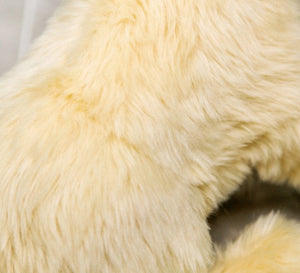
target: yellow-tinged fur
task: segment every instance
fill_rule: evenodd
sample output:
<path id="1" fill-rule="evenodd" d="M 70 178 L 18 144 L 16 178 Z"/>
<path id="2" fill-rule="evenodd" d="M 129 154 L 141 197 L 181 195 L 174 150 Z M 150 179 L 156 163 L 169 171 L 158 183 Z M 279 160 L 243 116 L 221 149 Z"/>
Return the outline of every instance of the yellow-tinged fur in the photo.
<path id="1" fill-rule="evenodd" d="M 0 273 L 85 273 L 89 272 L 114 273 L 204 273 L 214 261 L 206 219 L 209 213 L 237 187 L 252 168 L 256 168 L 262 178 L 280 182 L 287 180 L 296 187 L 300 188 L 300 62 L 299 45 L 300 39 L 299 6 L 296 0 L 68 0 L 51 20 L 46 32 L 36 43 L 28 57 L 0 81 L 0 231 Z"/>
<path id="2" fill-rule="evenodd" d="M 235 242 L 231 243 L 225 250 L 218 249 L 217 262 L 211 273 L 267 273 L 300 272 L 300 264 L 299 260 L 300 254 L 300 224 L 290 220 L 288 220 L 278 214 L 270 214 L 269 216 L 258 219 L 256 223 L 248 227 Z"/>

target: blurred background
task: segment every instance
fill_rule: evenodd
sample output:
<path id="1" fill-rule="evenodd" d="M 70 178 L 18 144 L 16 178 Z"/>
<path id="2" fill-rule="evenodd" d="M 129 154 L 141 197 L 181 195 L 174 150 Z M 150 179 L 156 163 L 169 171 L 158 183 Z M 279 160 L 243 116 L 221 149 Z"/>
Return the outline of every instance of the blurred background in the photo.
<path id="1" fill-rule="evenodd" d="M 254 172 L 253 175 L 246 180 L 238 191 L 232 196 L 230 200 L 221 205 L 219 210 L 212 215 L 209 220 L 211 228 L 211 233 L 214 241 L 221 243 L 237 237 L 243 227 L 247 224 L 253 221 L 260 215 L 265 214 L 273 210 L 279 210 L 289 217 L 300 219 L 300 195 L 294 190 L 286 186 L 281 186 L 263 183 L 259 181 L 257 176 Z M 55 9 L 62 0 L 0 0 L 0 75 L 9 70 L 26 52 L 31 43 L 43 30 L 48 19 L 53 13 Z"/>
<path id="2" fill-rule="evenodd" d="M 0 0 L 0 75 L 12 67 L 17 61 L 27 50 L 32 40 L 40 34 L 44 28 L 47 20 L 61 1 L 62 0 Z"/>

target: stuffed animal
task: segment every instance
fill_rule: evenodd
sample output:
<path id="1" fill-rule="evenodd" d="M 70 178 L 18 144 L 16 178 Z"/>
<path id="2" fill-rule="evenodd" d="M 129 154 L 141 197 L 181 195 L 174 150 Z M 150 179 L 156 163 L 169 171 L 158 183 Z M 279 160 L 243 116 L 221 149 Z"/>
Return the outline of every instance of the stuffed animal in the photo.
<path id="1" fill-rule="evenodd" d="M 213 249 L 206 220 L 208 215 L 238 187 L 254 167 L 261 178 L 279 183 L 287 182 L 300 190 L 300 6 L 297 0 L 76 0 L 67 0 L 57 12 L 42 37 L 36 42 L 28 56 L 0 80 L 0 208 L 0 273 L 168 273 L 241 272 L 300 272 L 300 225 L 275 213 L 260 219 L 224 251 Z"/>

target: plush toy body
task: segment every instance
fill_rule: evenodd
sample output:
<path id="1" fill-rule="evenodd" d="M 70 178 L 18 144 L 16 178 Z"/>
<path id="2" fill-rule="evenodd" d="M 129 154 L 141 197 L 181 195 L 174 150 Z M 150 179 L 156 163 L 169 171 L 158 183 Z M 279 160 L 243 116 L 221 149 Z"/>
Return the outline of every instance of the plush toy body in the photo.
<path id="1" fill-rule="evenodd" d="M 11 273 L 147 273 L 206 273 L 214 263 L 214 255 L 206 221 L 207 216 L 236 189 L 252 168 L 256 168 L 262 178 L 278 182 L 288 181 L 293 186 L 300 189 L 300 65 L 299 44 L 300 40 L 299 5 L 296 0 L 233 1 L 229 0 L 162 0 L 158 1 L 134 0 L 74 0 L 66 2 L 53 19 L 44 35 L 38 40 L 29 57 L 0 81 L 0 158 L 0 272 Z M 248 230 L 248 234 L 233 246 L 218 262 L 213 272 L 268 272 L 268 267 L 283 272 L 300 272 L 300 256 L 299 225 L 276 216 L 269 216 Z M 261 250 L 260 240 L 250 237 L 259 229 L 259 236 L 271 236 L 269 247 L 276 253 L 258 265 L 250 262 L 256 259 L 249 248 Z M 285 237 L 279 239 L 286 251 L 280 253 L 275 242 L 281 231 Z"/>

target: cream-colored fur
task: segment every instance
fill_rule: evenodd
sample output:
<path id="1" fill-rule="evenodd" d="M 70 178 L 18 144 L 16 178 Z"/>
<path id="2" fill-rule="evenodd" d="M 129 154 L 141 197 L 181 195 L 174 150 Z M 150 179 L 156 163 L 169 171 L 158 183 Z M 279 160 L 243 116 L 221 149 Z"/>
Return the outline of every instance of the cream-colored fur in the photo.
<path id="1" fill-rule="evenodd" d="M 90 272 L 113 273 L 203 273 L 215 262 L 206 220 L 209 213 L 237 187 L 252 168 L 256 168 L 262 178 L 280 182 L 287 179 L 295 188 L 300 188 L 300 101 L 299 6 L 296 0 L 106 0 L 68 0 L 51 20 L 46 32 L 36 43 L 28 57 L 0 81 L 0 207 L 0 272 L 11 273 L 85 273 Z"/>
<path id="2" fill-rule="evenodd" d="M 299 260 L 300 254 L 300 224 L 290 220 L 288 220 L 278 214 L 270 214 L 269 216 L 258 219 L 256 223 L 248 227 L 235 242 L 227 246 L 226 250 L 218 249 L 217 263 L 210 273 L 267 273 L 300 272 L 300 264 Z"/>

